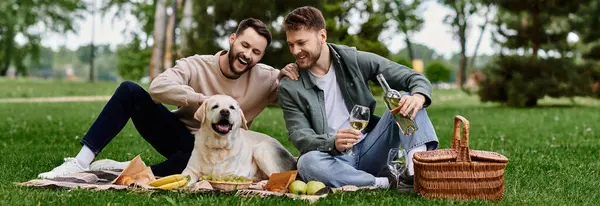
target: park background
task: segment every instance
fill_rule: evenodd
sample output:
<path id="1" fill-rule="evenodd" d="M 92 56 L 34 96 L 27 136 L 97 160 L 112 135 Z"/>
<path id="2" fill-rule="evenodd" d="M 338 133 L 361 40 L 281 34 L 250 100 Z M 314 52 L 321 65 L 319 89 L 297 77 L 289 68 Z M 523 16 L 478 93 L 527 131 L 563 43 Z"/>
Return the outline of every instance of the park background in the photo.
<path id="1" fill-rule="evenodd" d="M 5 0 L 0 3 L 0 155 L 0 204 L 16 205 L 49 204 L 129 204 L 307 204 L 279 198 L 239 198 L 216 194 L 196 195 L 172 193 L 100 192 L 32 189 L 16 187 L 13 183 L 27 181 L 61 163 L 62 158 L 75 155 L 80 147 L 78 143 L 119 83 L 126 80 L 137 82 L 147 89 L 150 80 L 173 65 L 177 59 L 196 54 L 213 54 L 228 47 L 227 39 L 241 19 L 252 17 L 262 20 L 270 27 L 274 40 L 262 61 L 278 69 L 294 60 L 285 44 L 285 33 L 281 27 L 285 15 L 298 6 L 312 5 L 322 10 L 327 22 L 328 42 L 348 45 L 383 56 L 423 73 L 434 83 L 433 104 L 428 110 L 443 148 L 449 147 L 453 116 L 462 115 L 471 121 L 471 148 L 500 152 L 511 160 L 506 168 L 505 197 L 499 204 L 542 205 L 591 205 L 600 201 L 600 136 L 598 123 L 600 119 L 600 64 L 600 2 L 595 0 L 435 0 L 256 0 L 252 1 L 232 0 Z M 387 191 L 334 194 L 316 204 L 339 204 L 377 205 L 386 204 L 428 205 L 435 204 L 488 204 L 484 202 L 431 201 L 415 196 L 402 195 Z M 125 161 L 140 153 L 148 165 L 164 159 L 144 141 L 129 123 L 124 130 L 98 158 L 110 158 Z M 281 109 L 269 106 L 256 120 L 251 129 L 274 136 L 297 156 L 298 152 L 288 141 Z M 380 96 L 376 113 L 382 114 L 384 110 Z M 372 83 L 372 89 L 376 95 L 381 95 L 381 89 Z"/>

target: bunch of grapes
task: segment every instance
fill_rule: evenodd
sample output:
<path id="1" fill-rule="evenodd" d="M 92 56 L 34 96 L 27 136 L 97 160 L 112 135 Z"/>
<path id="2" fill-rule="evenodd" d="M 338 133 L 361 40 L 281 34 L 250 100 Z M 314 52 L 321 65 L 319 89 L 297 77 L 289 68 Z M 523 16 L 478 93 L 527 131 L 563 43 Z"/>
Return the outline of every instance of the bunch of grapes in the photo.
<path id="1" fill-rule="evenodd" d="M 225 182 L 246 182 L 250 181 L 248 178 L 241 176 L 234 175 L 232 174 L 220 176 L 212 174 L 210 174 L 208 175 L 202 176 L 202 180 L 212 181 Z"/>

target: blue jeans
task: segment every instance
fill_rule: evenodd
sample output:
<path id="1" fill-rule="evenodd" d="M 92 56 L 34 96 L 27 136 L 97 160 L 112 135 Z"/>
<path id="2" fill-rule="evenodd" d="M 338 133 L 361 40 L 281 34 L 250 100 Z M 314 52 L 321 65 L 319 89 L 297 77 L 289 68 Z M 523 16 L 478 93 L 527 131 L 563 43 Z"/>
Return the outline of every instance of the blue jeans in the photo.
<path id="1" fill-rule="evenodd" d="M 124 127 L 130 119 L 141 136 L 162 155 L 168 159 L 163 162 L 151 166 L 152 172 L 158 176 L 164 176 L 181 173 L 185 168 L 190 157 L 193 149 L 195 139 L 183 122 L 163 105 L 159 103 L 154 102 L 148 92 L 138 85 L 132 82 L 124 81 L 116 90 L 84 137 L 81 143 L 91 149 L 96 155 L 104 149 L 107 145 Z"/>
<path id="2" fill-rule="evenodd" d="M 368 133 L 364 139 L 353 147 L 354 155 L 345 155 L 333 156 L 328 153 L 317 151 L 312 151 L 305 154 L 300 157 L 298 163 L 298 168 L 300 176 L 306 181 L 317 180 L 334 187 L 340 187 L 345 185 L 366 186 L 375 186 L 375 178 L 384 166 L 388 165 L 388 154 L 391 149 L 398 149 L 400 145 L 408 151 L 414 148 L 425 144 L 428 150 L 433 150 L 437 148 L 438 144 L 438 139 L 432 124 L 425 110 L 418 111 L 415 120 L 419 128 L 413 135 L 406 136 L 401 133 L 393 117 L 389 111 L 386 111 L 372 131 Z"/>

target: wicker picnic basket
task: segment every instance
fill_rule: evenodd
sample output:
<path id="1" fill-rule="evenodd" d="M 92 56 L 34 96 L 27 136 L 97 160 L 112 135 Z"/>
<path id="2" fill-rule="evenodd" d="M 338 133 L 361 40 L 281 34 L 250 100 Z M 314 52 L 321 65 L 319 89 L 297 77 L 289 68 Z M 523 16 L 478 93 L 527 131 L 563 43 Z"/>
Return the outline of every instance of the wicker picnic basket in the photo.
<path id="1" fill-rule="evenodd" d="M 426 198 L 441 198 L 471 200 L 475 199 L 486 200 L 501 200 L 504 192 L 504 180 L 505 168 L 508 162 L 506 157 L 498 153 L 478 150 L 471 150 L 469 147 L 469 122 L 463 116 L 456 116 L 454 119 L 454 131 L 451 148 L 414 153 L 414 188 L 416 193 Z M 462 139 L 460 133 L 460 123 L 463 122 Z"/>

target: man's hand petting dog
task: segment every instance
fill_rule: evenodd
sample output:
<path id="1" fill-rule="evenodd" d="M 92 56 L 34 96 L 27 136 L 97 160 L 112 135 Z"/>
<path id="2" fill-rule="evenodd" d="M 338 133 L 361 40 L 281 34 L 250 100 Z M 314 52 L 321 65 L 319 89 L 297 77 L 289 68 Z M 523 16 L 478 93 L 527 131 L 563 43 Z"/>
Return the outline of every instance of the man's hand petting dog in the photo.
<path id="1" fill-rule="evenodd" d="M 338 130 L 336 135 L 335 138 L 335 145 L 336 149 L 340 152 L 343 152 L 348 149 L 352 148 L 353 145 L 360 139 L 360 135 L 361 135 L 360 131 L 352 129 L 342 129 Z"/>

